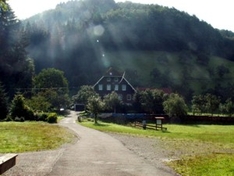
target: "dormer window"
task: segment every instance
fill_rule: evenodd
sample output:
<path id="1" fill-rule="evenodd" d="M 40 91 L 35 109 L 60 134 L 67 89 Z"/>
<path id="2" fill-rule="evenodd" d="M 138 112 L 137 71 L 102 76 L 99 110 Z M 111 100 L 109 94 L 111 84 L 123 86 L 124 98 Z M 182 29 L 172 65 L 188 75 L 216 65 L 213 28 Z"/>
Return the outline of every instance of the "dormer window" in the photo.
<path id="1" fill-rule="evenodd" d="M 109 76 L 107 79 L 107 82 L 111 82 L 111 78 Z"/>
<path id="2" fill-rule="evenodd" d="M 114 78 L 114 81 L 117 82 L 120 80 L 118 78 Z"/>

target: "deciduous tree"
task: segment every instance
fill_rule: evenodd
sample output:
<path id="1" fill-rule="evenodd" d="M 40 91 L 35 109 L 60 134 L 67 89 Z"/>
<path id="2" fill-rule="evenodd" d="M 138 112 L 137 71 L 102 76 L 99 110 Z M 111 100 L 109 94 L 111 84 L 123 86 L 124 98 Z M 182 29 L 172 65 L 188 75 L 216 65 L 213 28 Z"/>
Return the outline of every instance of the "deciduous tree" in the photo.
<path id="1" fill-rule="evenodd" d="M 95 120 L 95 124 L 99 123 L 97 121 L 97 116 L 99 112 L 100 114 L 100 111 L 104 108 L 104 104 L 100 97 L 101 96 L 95 95 L 97 96 L 92 96 L 88 98 L 88 102 L 87 107 L 90 112 L 94 115 Z"/>
<path id="2" fill-rule="evenodd" d="M 83 86 L 82 85 L 80 89 L 77 94 L 77 95 L 74 96 L 74 101 L 77 102 L 82 103 L 86 106 L 88 102 L 88 100 L 89 98 L 97 95 L 92 86 L 86 85 Z"/>
<path id="3" fill-rule="evenodd" d="M 116 112 L 116 107 L 121 104 L 121 101 L 117 93 L 113 91 L 112 93 L 111 91 L 111 93 L 104 96 L 104 101 L 103 99 L 106 108 L 114 111 L 115 114 Z"/>
<path id="4" fill-rule="evenodd" d="M 35 78 L 34 85 L 35 91 L 46 98 L 49 103 L 57 110 L 62 107 L 66 107 L 69 103 L 69 99 L 68 95 L 69 91 L 68 86 L 68 82 L 64 75 L 65 74 L 61 71 L 53 68 L 48 68 L 50 69 L 45 69 L 40 72 Z"/>
<path id="5" fill-rule="evenodd" d="M 169 96 L 163 103 L 164 110 L 166 114 L 170 117 L 179 117 L 179 118 L 184 116 L 187 115 L 187 106 L 184 100 L 180 95 L 173 93 L 169 95 Z"/>

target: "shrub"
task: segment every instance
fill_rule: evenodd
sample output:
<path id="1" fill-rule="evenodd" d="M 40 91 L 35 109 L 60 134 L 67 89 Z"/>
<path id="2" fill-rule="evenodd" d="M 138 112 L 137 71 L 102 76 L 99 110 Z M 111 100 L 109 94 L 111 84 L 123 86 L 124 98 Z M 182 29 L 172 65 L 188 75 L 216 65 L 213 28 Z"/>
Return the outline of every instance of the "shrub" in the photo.
<path id="1" fill-rule="evenodd" d="M 15 117 L 14 121 L 19 122 L 24 122 L 25 120 L 25 118 L 23 117 Z"/>
<path id="2" fill-rule="evenodd" d="M 48 113 L 38 113 L 34 116 L 36 116 L 36 120 L 39 121 L 47 121 L 48 115 Z"/>
<path id="3" fill-rule="evenodd" d="M 35 118 L 34 113 L 32 109 L 25 105 L 25 101 L 23 96 L 21 94 L 17 94 L 12 101 L 11 106 L 10 113 L 12 118 L 15 119 L 17 117 L 24 117 L 25 120 L 35 120 Z"/>
<path id="4" fill-rule="evenodd" d="M 49 113 L 47 118 L 47 122 L 50 123 L 57 123 L 57 114 L 55 113 Z"/>
<path id="5" fill-rule="evenodd" d="M 12 117 L 8 114 L 6 118 L 5 117 L 4 121 L 9 122 L 9 121 L 13 121 Z"/>
<path id="6" fill-rule="evenodd" d="M 35 120 L 35 116 L 33 110 L 26 106 L 24 110 L 24 114 L 23 112 L 24 116 L 22 116 L 26 119 L 24 120 L 31 120 L 29 121 Z"/>

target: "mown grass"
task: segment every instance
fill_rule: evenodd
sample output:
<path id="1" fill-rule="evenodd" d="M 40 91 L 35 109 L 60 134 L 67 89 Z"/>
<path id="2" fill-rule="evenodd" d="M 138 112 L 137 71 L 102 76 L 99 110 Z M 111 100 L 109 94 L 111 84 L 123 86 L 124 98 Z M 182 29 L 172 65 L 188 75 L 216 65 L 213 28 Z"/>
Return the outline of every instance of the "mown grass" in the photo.
<path id="1" fill-rule="evenodd" d="M 209 154 L 207 155 L 197 156 L 182 158 L 184 159 L 179 160 L 169 163 L 170 166 L 174 168 L 177 172 L 184 176 L 233 176 L 234 174 L 234 154 Z"/>
<path id="2" fill-rule="evenodd" d="M 114 124 L 104 123 L 102 122 L 96 125 L 92 122 L 82 122 L 82 125 L 99 130 L 105 132 L 111 132 L 122 133 L 132 135 L 138 135 L 148 137 L 156 137 L 162 141 L 162 145 L 168 152 L 169 157 L 178 158 L 178 160 L 172 161 L 167 164 L 177 171 L 177 172 L 183 176 L 203 176 L 234 175 L 234 140 L 233 136 L 234 132 L 234 126 L 210 125 L 164 125 L 168 128 L 166 132 L 151 130 L 144 130 L 127 126 L 123 126 Z"/>
<path id="3" fill-rule="evenodd" d="M 48 150 L 57 148 L 63 144 L 66 143 L 71 142 L 74 137 L 75 136 L 66 129 L 56 125 L 52 125 L 47 123 L 39 122 L 22 122 L 24 123 L 16 122 L 1 122 L 0 125 L 0 153 L 18 153 L 31 151 L 35 151 Z"/>

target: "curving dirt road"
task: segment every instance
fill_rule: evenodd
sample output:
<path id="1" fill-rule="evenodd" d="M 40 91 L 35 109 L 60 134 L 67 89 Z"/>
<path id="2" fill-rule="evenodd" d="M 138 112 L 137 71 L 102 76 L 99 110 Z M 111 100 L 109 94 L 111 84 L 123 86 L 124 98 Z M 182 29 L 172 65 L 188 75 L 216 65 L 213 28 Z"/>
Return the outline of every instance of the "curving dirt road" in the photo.
<path id="1" fill-rule="evenodd" d="M 58 160 L 51 171 L 50 176 L 66 175 L 83 176 L 103 176 L 107 175 L 116 176 L 156 176 L 171 176 L 176 174 L 169 170 L 161 170 L 151 165 L 146 163 L 143 159 L 133 153 L 125 147 L 121 142 L 107 134 L 81 126 L 75 122 L 77 116 L 75 112 L 71 112 L 71 115 L 64 119 L 61 123 L 61 125 L 69 128 L 75 132 L 79 136 L 80 140 L 75 144 L 66 149 L 62 155 Z"/>

